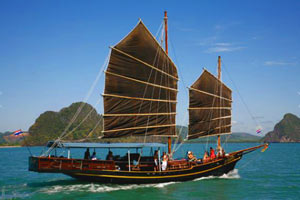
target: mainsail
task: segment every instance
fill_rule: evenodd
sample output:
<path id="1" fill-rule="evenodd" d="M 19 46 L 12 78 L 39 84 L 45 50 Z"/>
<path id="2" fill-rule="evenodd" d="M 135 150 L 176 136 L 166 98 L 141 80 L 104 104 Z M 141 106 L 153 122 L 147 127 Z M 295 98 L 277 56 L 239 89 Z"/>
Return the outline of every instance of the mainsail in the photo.
<path id="1" fill-rule="evenodd" d="M 164 136 L 168 137 L 176 135 L 175 130 L 176 107 L 177 91 L 177 80 L 178 82 L 177 68 L 156 40 L 142 22 L 141 20 L 134 29 L 122 40 L 112 48 L 110 59 L 106 72 L 104 99 L 104 138 L 111 138 L 129 136 L 142 136 L 147 135 Z"/>
<path id="2" fill-rule="evenodd" d="M 213 75 L 206 70 L 204 70 L 200 77 L 193 84 L 189 89 L 189 130 L 188 139 L 192 139 L 209 136 L 217 135 L 230 134 L 231 132 L 231 111 L 232 99 L 231 90 L 224 84 Z"/>

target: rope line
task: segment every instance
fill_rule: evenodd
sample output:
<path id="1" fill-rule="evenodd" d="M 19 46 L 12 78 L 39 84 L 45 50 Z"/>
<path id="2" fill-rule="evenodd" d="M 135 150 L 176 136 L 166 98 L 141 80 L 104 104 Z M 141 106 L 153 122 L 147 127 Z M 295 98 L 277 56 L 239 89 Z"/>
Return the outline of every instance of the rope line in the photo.
<path id="1" fill-rule="evenodd" d="M 223 69 L 224 68 L 226 73 L 233 84 L 233 85 L 235 88 L 237 92 L 237 93 L 245 107 L 248 113 L 257 126 L 259 125 L 257 121 L 253 115 L 244 99 L 241 94 L 236 84 L 235 83 L 227 70 L 227 68 L 226 68 L 224 63 L 222 60 L 223 67 L 224 65 Z"/>
<path id="2" fill-rule="evenodd" d="M 89 99 L 97 84 L 101 76 L 102 75 L 105 68 L 108 64 L 108 63 L 110 56 L 110 52 L 112 51 L 109 51 L 109 53 L 105 60 L 96 77 L 88 92 L 80 105 L 76 112 L 67 126 L 64 130 L 62 134 L 57 138 L 49 149 L 44 153 L 43 152 L 43 156 L 47 155 L 53 150 L 56 145 L 64 136 L 70 128 L 71 126 L 74 122 L 80 113 L 83 108 L 86 104 L 85 102 Z"/>

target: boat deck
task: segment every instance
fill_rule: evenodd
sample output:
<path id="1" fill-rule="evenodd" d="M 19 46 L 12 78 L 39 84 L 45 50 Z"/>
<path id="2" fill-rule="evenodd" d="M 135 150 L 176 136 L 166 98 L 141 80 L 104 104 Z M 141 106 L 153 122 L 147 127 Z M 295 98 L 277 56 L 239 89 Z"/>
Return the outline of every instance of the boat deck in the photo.
<path id="1" fill-rule="evenodd" d="M 118 160 L 114 161 L 106 160 L 96 160 L 76 159 L 72 159 L 56 157 L 30 157 L 29 162 L 29 171 L 46 172 L 50 172 L 73 171 L 78 171 L 76 170 L 85 171 L 99 171 L 106 170 L 129 171 L 155 171 L 155 165 L 152 157 L 141 157 L 140 163 L 135 165 L 131 161 L 130 166 L 127 160 Z M 166 171 L 178 170 L 183 169 L 188 169 L 196 165 L 201 165 L 204 163 L 196 162 L 189 162 L 184 159 L 182 160 L 178 160 L 168 161 L 168 166 Z M 222 160 L 222 158 L 216 159 L 210 162 L 216 162 Z"/>

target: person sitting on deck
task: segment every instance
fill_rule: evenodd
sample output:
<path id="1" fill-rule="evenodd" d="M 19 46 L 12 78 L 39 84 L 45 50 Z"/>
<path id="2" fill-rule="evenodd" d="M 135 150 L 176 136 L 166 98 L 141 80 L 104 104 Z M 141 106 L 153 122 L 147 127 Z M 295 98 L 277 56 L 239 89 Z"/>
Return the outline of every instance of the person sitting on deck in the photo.
<path id="1" fill-rule="evenodd" d="M 188 156 L 188 161 L 190 162 L 197 161 L 197 158 L 194 156 L 192 151 L 188 151 L 187 158 Z"/>
<path id="2" fill-rule="evenodd" d="M 91 157 L 91 160 L 97 160 L 96 156 L 96 152 L 94 151 Z"/>
<path id="3" fill-rule="evenodd" d="M 113 155 L 112 151 L 109 151 L 108 155 L 106 156 L 106 160 L 111 160 L 112 162 L 113 158 Z"/>
<path id="4" fill-rule="evenodd" d="M 215 152 L 213 148 L 211 146 L 210 149 L 210 157 L 212 160 L 216 158 Z"/>
<path id="5" fill-rule="evenodd" d="M 203 157 L 203 163 L 209 162 L 210 160 L 210 156 L 209 158 L 208 153 L 206 150 Z"/>
<path id="6" fill-rule="evenodd" d="M 162 167 L 161 165 L 162 171 L 165 171 L 167 168 L 168 157 L 166 153 L 167 152 L 163 152 L 162 161 Z"/>
<path id="7" fill-rule="evenodd" d="M 222 147 L 222 154 L 224 158 L 226 155 L 225 151 Z"/>
<path id="8" fill-rule="evenodd" d="M 90 155 L 89 148 L 86 149 L 88 150 L 86 150 L 84 155 L 84 159 L 90 159 Z"/>
<path id="9" fill-rule="evenodd" d="M 225 152 L 223 148 L 221 146 L 218 151 L 217 156 L 219 158 L 225 157 Z"/>

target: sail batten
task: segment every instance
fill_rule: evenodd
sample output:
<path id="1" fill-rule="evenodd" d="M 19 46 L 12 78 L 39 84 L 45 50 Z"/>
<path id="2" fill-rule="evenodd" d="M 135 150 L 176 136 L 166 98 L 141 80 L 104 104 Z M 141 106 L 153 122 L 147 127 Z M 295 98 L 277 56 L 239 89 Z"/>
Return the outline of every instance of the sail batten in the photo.
<path id="1" fill-rule="evenodd" d="M 222 135 L 228 135 L 233 133 L 230 132 L 226 132 L 222 133 L 212 134 L 207 135 L 203 135 L 203 133 L 196 134 L 198 133 L 191 135 L 188 136 L 188 140 L 195 139 L 199 138 L 199 137 L 203 138 L 206 137 L 210 137 L 217 136 L 221 134 Z"/>
<path id="2" fill-rule="evenodd" d="M 223 109 L 230 110 L 233 108 L 229 107 L 191 107 L 187 109 L 194 110 L 192 109 L 198 110 L 196 109 L 201 110 L 218 109 Z"/>
<path id="3" fill-rule="evenodd" d="M 226 116 L 222 117 L 214 118 L 207 120 L 196 122 L 199 123 L 203 123 L 212 121 L 216 120 L 225 119 L 230 119 L 231 118 L 231 114 L 230 116 Z"/>
<path id="4" fill-rule="evenodd" d="M 231 118 L 232 100 L 231 91 L 224 83 L 219 80 L 213 75 L 206 70 L 204 70 L 200 77 L 197 79 L 189 89 L 189 128 L 188 139 L 195 139 L 201 137 L 207 137 L 211 136 L 227 134 L 231 133 Z"/>
<path id="5" fill-rule="evenodd" d="M 230 99 L 225 98 L 221 96 L 216 95 L 211 93 L 200 90 L 198 90 L 194 88 L 192 88 L 192 87 L 188 89 L 192 90 L 205 94 L 215 97 L 226 100 L 232 102 L 232 100 Z"/>
<path id="6" fill-rule="evenodd" d="M 141 129 L 145 129 L 158 128 L 165 127 L 176 126 L 176 124 L 166 124 L 164 125 L 149 126 L 141 127 L 135 127 L 120 129 L 111 130 L 103 131 L 105 133 L 112 132 L 123 131 L 130 130 Z"/>
<path id="7" fill-rule="evenodd" d="M 178 81 L 179 80 L 178 77 L 176 77 L 162 70 L 158 69 L 158 68 L 143 61 L 124 52 L 116 48 L 112 47 L 110 48 L 114 50 L 115 50 L 124 55 L 137 61 L 151 68 L 156 70 L 157 71 L 170 77 Z"/>
<path id="8" fill-rule="evenodd" d="M 173 103 L 177 103 L 177 101 L 176 100 L 172 100 L 158 99 L 141 98 L 134 97 L 124 96 L 109 94 L 102 94 L 103 97 L 112 97 L 124 99 L 131 99 L 143 101 L 153 101 L 164 102 Z"/>
<path id="9" fill-rule="evenodd" d="M 158 136 L 167 137 L 176 135 L 175 126 L 177 95 L 177 83 L 178 79 L 177 68 L 142 22 L 140 21 L 136 27 L 122 40 L 118 44 L 111 48 L 111 54 L 108 66 L 105 74 L 104 107 L 104 138 L 111 138 L 133 136 Z"/>
<path id="10" fill-rule="evenodd" d="M 176 111 L 175 113 L 138 113 L 122 114 L 117 114 L 119 113 L 115 114 L 106 114 L 102 115 L 105 117 L 114 116 L 141 116 L 156 115 L 176 115 Z"/>
<path id="11" fill-rule="evenodd" d="M 114 73 L 107 71 L 104 72 L 110 75 L 117 76 L 118 76 L 118 77 L 132 81 L 133 81 L 144 84 L 148 85 L 147 84 L 155 87 L 159 87 L 167 90 L 172 90 L 178 92 L 178 90 L 170 87 L 167 87 L 160 85 L 155 84 L 148 82 L 143 81 L 129 77 Z"/>

